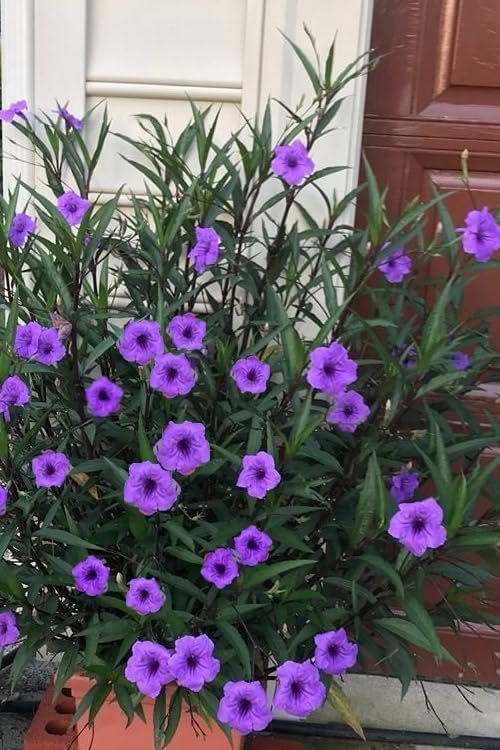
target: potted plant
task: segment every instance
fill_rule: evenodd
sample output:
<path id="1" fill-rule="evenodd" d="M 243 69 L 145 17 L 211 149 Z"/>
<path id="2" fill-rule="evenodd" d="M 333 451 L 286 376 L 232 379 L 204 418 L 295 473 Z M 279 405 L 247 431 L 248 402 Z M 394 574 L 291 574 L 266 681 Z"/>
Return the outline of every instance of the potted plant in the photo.
<path id="1" fill-rule="evenodd" d="M 62 106 L 56 115 L 34 117 L 19 102 L 1 114 L 31 144 L 44 172 L 47 190 L 20 185 L 1 202 L 0 261 L 3 271 L 0 371 L 1 564 L 0 569 L 0 646 L 19 645 L 12 667 L 14 681 L 40 646 L 61 656 L 53 696 L 72 691 L 78 704 L 73 724 L 94 726 L 94 748 L 109 710 L 123 718 L 113 729 L 116 744 L 126 747 L 146 720 L 155 747 L 178 741 L 180 724 L 187 721 L 193 748 L 204 727 L 237 737 L 268 727 L 273 706 L 303 719 L 329 699 L 361 731 L 342 694 L 339 677 L 349 669 L 380 661 L 400 678 L 404 691 L 415 676 L 412 645 L 428 650 L 438 660 L 453 658 L 440 642 L 437 627 L 454 628 L 456 619 L 492 621 L 473 604 L 491 573 L 500 536 L 497 513 L 478 504 L 492 489 L 490 480 L 498 460 L 480 468 L 482 450 L 498 441 L 498 426 L 477 424 L 464 398 L 499 361 L 489 342 L 486 322 L 464 319 L 459 305 L 464 288 L 500 245 L 500 229 L 488 209 L 470 211 L 461 234 L 455 229 L 439 196 L 426 205 L 414 201 L 392 224 L 385 215 L 383 196 L 367 166 L 368 184 L 339 199 L 324 181 L 340 167 L 314 165 L 317 144 L 331 128 L 347 83 L 367 68 L 362 59 L 334 77 L 332 49 L 322 68 L 297 49 L 313 88 L 311 101 L 291 112 L 284 133 L 273 133 L 270 110 L 224 143 L 216 140 L 216 118 L 193 107 L 193 120 L 174 138 L 166 123 L 144 114 L 138 118 L 144 139 L 123 138 L 138 151 L 128 162 L 145 177 L 145 196 L 131 195 L 131 210 L 121 209 L 120 194 L 92 202 L 88 194 L 111 126 L 105 113 L 93 147 L 82 138 L 82 123 Z M 436 575 L 455 591 L 453 608 L 445 599 L 427 608 L 423 584 Z M 364 189 L 368 200 L 367 218 L 358 230 L 341 223 L 344 211 Z M 431 239 L 425 235 L 426 214 L 431 208 L 441 215 L 442 231 Z M 437 258 L 447 267 L 444 275 L 421 279 Z M 311 213 L 303 200 L 315 196 L 325 211 Z M 482 559 L 473 569 L 465 557 L 473 549 Z M 277 686 L 268 700 L 264 683 Z"/>

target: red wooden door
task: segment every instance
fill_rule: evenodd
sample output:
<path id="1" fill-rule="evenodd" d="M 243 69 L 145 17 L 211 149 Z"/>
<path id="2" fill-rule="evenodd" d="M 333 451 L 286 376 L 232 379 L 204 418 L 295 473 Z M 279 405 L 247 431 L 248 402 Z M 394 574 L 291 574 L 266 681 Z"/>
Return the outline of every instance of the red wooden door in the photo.
<path id="1" fill-rule="evenodd" d="M 431 182 L 442 192 L 456 191 L 446 202 L 457 227 L 463 226 L 465 214 L 472 208 L 470 197 L 460 179 L 460 155 L 466 147 L 469 152 L 470 185 L 479 207 L 500 205 L 500 0 L 375 0 L 372 39 L 373 54 L 383 56 L 369 77 L 364 128 L 364 150 L 382 187 L 388 187 L 387 206 L 389 215 L 396 216 L 408 201 L 418 195 L 424 200 L 431 197 Z M 432 659 L 422 659 L 420 674 L 452 677 L 466 680 L 500 683 L 500 633 L 475 624 L 472 630 L 464 624 L 463 635 L 447 637 L 446 644 L 461 664 L 461 668 L 435 666 Z M 481 273 L 468 290 L 464 305 L 464 316 L 479 307 L 499 305 L 500 299 L 500 272 L 500 268 Z M 477 412 L 484 412 L 485 400 L 489 402 L 488 411 L 495 411 L 494 401 L 500 393 L 500 384 L 493 383 L 477 397 Z M 498 580 L 489 593 L 495 615 L 500 616 L 500 584 Z M 492 335 L 500 351 L 500 316 L 492 321 Z"/>

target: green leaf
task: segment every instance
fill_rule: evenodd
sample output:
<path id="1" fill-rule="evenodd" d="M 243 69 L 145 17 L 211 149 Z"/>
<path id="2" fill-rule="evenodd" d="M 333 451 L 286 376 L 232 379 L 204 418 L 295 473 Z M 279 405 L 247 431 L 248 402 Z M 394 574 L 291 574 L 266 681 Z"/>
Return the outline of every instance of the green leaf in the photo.
<path id="1" fill-rule="evenodd" d="M 364 482 L 360 492 L 359 499 L 356 508 L 351 538 L 353 545 L 358 545 L 376 525 L 377 529 L 381 529 L 385 521 L 386 489 L 384 481 L 381 473 L 376 454 L 374 452 L 370 457 Z"/>
<path id="2" fill-rule="evenodd" d="M 432 652 L 439 658 L 442 653 L 442 645 L 431 618 L 427 611 L 421 602 L 413 596 L 406 596 L 401 603 L 409 619 L 418 629 L 423 635 L 430 645 Z"/>
<path id="3" fill-rule="evenodd" d="M 228 643 L 231 645 L 243 668 L 244 679 L 250 680 L 252 676 L 252 666 L 249 648 L 235 627 L 227 622 L 223 621 L 217 621 L 217 628 Z"/>
<path id="4" fill-rule="evenodd" d="M 33 536 L 65 544 L 71 547 L 77 547 L 86 549 L 103 550 L 103 548 L 62 529 L 54 528 L 46 528 L 44 527 L 34 532 Z"/>
<path id="5" fill-rule="evenodd" d="M 319 93 L 321 89 L 321 83 L 319 77 L 312 64 L 302 49 L 296 44 L 285 34 L 281 32 L 296 54 L 303 66 L 306 73 L 312 84 L 315 94 Z"/>
<path id="6" fill-rule="evenodd" d="M 154 703 L 153 716 L 153 720 L 154 740 L 155 750 L 161 750 L 163 743 L 164 726 L 166 719 L 166 688 L 163 686 Z"/>
<path id="7" fill-rule="evenodd" d="M 142 414 L 140 414 L 138 422 L 138 436 L 139 456 L 142 461 L 149 461 L 154 462 L 155 460 L 154 452 L 149 442 L 145 429 Z"/>
<path id="8" fill-rule="evenodd" d="M 377 555 L 370 553 L 365 553 L 361 556 L 361 560 L 365 561 L 369 566 L 379 571 L 392 583 L 397 594 L 402 598 L 404 597 L 404 587 L 401 578 L 397 572 L 388 561 Z"/>
<path id="9" fill-rule="evenodd" d="M 328 691 L 327 698 L 330 703 L 337 712 L 341 720 L 353 729 L 353 730 L 361 739 L 366 740 L 360 721 L 353 709 L 341 686 L 333 679 Z"/>
<path id="10" fill-rule="evenodd" d="M 178 687 L 174 692 L 170 699 L 168 713 L 167 723 L 163 738 L 164 747 L 168 745 L 174 737 L 180 721 L 181 716 L 182 698 L 182 690 Z"/>
<path id="11" fill-rule="evenodd" d="M 57 698 L 60 694 L 69 677 L 76 672 L 78 667 L 79 645 L 77 639 L 71 643 L 65 644 L 65 650 L 58 667 L 54 685 L 54 698 Z"/>
<path id="12" fill-rule="evenodd" d="M 253 587 L 270 579 L 275 579 L 279 576 L 302 567 L 313 565 L 318 561 L 314 560 L 294 560 L 292 561 L 283 561 L 267 565 L 256 566 L 254 569 L 245 571 L 244 576 L 244 585 L 249 588 Z"/>

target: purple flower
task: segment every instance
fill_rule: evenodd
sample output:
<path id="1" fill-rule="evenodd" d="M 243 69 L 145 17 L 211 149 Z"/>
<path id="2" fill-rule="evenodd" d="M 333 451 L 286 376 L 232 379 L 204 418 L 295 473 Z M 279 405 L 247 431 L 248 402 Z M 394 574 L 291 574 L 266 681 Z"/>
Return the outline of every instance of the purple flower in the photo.
<path id="1" fill-rule="evenodd" d="M 354 432 L 359 425 L 366 420 L 370 412 L 370 408 L 366 404 L 362 396 L 358 393 L 354 391 L 347 391 L 336 395 L 334 404 L 328 412 L 326 418 L 328 423 L 337 425 L 340 429 L 346 432 Z"/>
<path id="2" fill-rule="evenodd" d="M 132 647 L 132 653 L 127 662 L 124 673 L 127 680 L 135 684 L 141 693 L 155 699 L 161 691 L 162 687 L 174 680 L 170 667 L 171 650 L 151 641 L 136 641 Z"/>
<path id="3" fill-rule="evenodd" d="M 184 475 L 188 475 L 201 465 L 207 463 L 210 459 L 210 447 L 205 435 L 205 427 L 200 423 L 194 423 L 190 421 L 185 421 L 181 423 L 175 423 L 170 421 L 165 429 L 161 439 L 155 448 L 156 457 L 163 467 L 171 471 L 177 471 Z"/>
<path id="4" fill-rule="evenodd" d="M 267 560 L 269 556 L 269 552 L 272 546 L 272 540 L 266 533 L 259 530 L 255 525 L 251 525 L 242 531 L 234 540 L 235 549 L 240 560 L 243 565 L 254 566 Z"/>
<path id="5" fill-rule="evenodd" d="M 443 517 L 443 510 L 435 499 L 431 497 L 424 500 L 401 504 L 395 515 L 391 518 L 388 530 L 389 534 L 396 539 L 414 555 L 420 557 L 429 549 L 436 549 L 443 545 L 447 538 L 446 528 L 442 525 Z"/>
<path id="6" fill-rule="evenodd" d="M 318 347 L 310 353 L 310 366 L 306 375 L 307 382 L 313 387 L 333 397 L 357 379 L 357 364 L 349 358 L 348 353 L 344 346 L 337 342 L 333 342 L 327 347 Z"/>
<path id="7" fill-rule="evenodd" d="M 193 313 L 186 313 L 186 314 L 175 316 L 170 322 L 167 328 L 167 331 L 171 338 L 173 343 L 176 348 L 191 351 L 203 349 L 203 339 L 206 333 L 206 323 L 198 319 Z"/>
<path id="8" fill-rule="evenodd" d="M 233 729 L 244 735 L 265 729 L 272 720 L 272 714 L 267 705 L 266 692 L 260 683 L 256 681 L 251 682 L 241 681 L 236 682 L 228 681 L 224 687 L 224 694 L 220 701 L 217 716 L 219 721 L 227 724 Z"/>
<path id="9" fill-rule="evenodd" d="M 17 626 L 17 622 L 15 613 L 11 611 L 6 611 L 1 613 L 0 614 L 0 649 L 13 644 L 20 638 L 20 632 Z"/>
<path id="10" fill-rule="evenodd" d="M 12 245 L 16 247 L 20 247 L 24 246 L 28 235 L 34 233 L 37 229 L 37 225 L 35 219 L 25 213 L 18 213 L 13 216 L 9 232 L 9 239 Z"/>
<path id="11" fill-rule="evenodd" d="M 137 578 L 130 581 L 128 591 L 126 597 L 126 603 L 129 608 L 133 609 L 142 616 L 158 612 L 163 606 L 166 600 L 166 596 L 162 591 L 156 579 Z"/>
<path id="12" fill-rule="evenodd" d="M 2 516 L 6 514 L 7 505 L 8 497 L 8 491 L 6 487 L 0 486 L 0 516 Z"/>
<path id="13" fill-rule="evenodd" d="M 486 207 L 480 210 L 473 210 L 468 213 L 465 220 L 466 227 L 457 230 L 462 234 L 462 243 L 464 252 L 475 256 L 476 261 L 483 263 L 488 261 L 496 250 L 500 249 L 500 228 L 495 219 Z"/>
<path id="14" fill-rule="evenodd" d="M 392 354 L 399 359 L 400 363 L 404 369 L 410 369 L 415 366 L 418 360 L 418 353 L 415 344 L 412 343 L 403 347 L 398 346 L 394 346 L 392 350 Z"/>
<path id="15" fill-rule="evenodd" d="M 29 389 L 23 380 L 17 375 L 8 376 L 0 388 L 0 414 L 2 414 L 6 422 L 10 422 L 10 407 L 15 406 L 23 406 L 30 402 L 31 397 Z"/>
<path id="16" fill-rule="evenodd" d="M 70 226 L 75 226 L 81 223 L 85 215 L 91 206 L 91 202 L 70 190 L 64 193 L 58 197 L 56 202 L 57 208 L 61 214 L 66 220 Z"/>
<path id="17" fill-rule="evenodd" d="M 32 321 L 24 325 L 17 325 L 14 346 L 14 350 L 19 357 L 25 359 L 31 359 L 37 352 L 40 335 L 43 329 L 37 322 Z"/>
<path id="18" fill-rule="evenodd" d="M 106 376 L 101 376 L 94 381 L 85 390 L 88 411 L 94 416 L 101 417 L 108 416 L 119 411 L 123 394 L 123 388 L 112 382 Z"/>
<path id="19" fill-rule="evenodd" d="M 167 398 L 174 398 L 180 395 L 186 395 L 191 391 L 196 382 L 196 373 L 192 367 L 187 357 L 183 354 L 179 354 L 165 353 L 160 355 L 156 358 L 154 366 L 151 372 L 150 380 L 150 384 L 152 388 L 159 391 Z"/>
<path id="20" fill-rule="evenodd" d="M 249 356 L 249 357 L 238 360 L 231 369 L 230 373 L 236 384 L 240 392 L 256 394 L 265 392 L 271 372 L 270 366 L 266 363 L 261 361 L 255 356 Z"/>
<path id="21" fill-rule="evenodd" d="M 292 715 L 306 717 L 311 713 L 321 707 L 325 699 L 326 693 L 325 687 L 321 681 L 318 669 L 309 661 L 301 663 L 291 661 L 287 661 L 277 668 L 278 685 L 274 696 L 273 703 L 274 708 L 281 709 Z"/>
<path id="22" fill-rule="evenodd" d="M 64 121 L 68 128 L 72 128 L 78 131 L 82 130 L 82 121 L 74 115 L 69 112 L 67 108 L 58 106 L 60 107 L 56 111 L 58 114 Z"/>
<path id="23" fill-rule="evenodd" d="M 460 351 L 452 354 L 450 358 L 450 364 L 452 369 L 456 371 L 462 371 L 468 369 L 470 365 L 470 359 L 469 355 L 465 352 Z"/>
<path id="24" fill-rule="evenodd" d="M 231 584 L 234 579 L 238 577 L 239 573 L 238 567 L 234 557 L 233 551 L 227 548 L 219 548 L 212 552 L 207 553 L 204 558 L 203 564 L 201 570 L 201 575 L 208 581 L 214 584 L 218 589 L 222 589 Z"/>
<path id="25" fill-rule="evenodd" d="M 244 455 L 242 462 L 243 467 L 238 477 L 236 484 L 237 487 L 246 489 L 248 494 L 254 498 L 263 499 L 268 492 L 276 487 L 281 482 L 281 476 L 275 467 L 274 459 L 272 455 L 264 451 L 261 451 L 254 455 Z"/>
<path id="26" fill-rule="evenodd" d="M 157 512 L 168 510 L 174 505 L 180 492 L 179 486 L 172 477 L 171 473 L 157 464 L 147 461 L 130 464 L 129 474 L 124 486 L 124 501 L 136 507 L 145 515 L 150 516 Z"/>
<path id="27" fill-rule="evenodd" d="M 216 263 L 219 256 L 220 237 L 213 228 L 195 227 L 196 243 L 188 252 L 188 258 L 193 261 L 196 272 L 203 273 L 207 267 Z"/>
<path id="28" fill-rule="evenodd" d="M 37 487 L 61 487 L 73 467 L 65 454 L 51 450 L 47 450 L 32 460 L 32 469 L 35 476 L 35 483 Z"/>
<path id="29" fill-rule="evenodd" d="M 23 111 L 27 108 L 27 102 L 24 100 L 20 100 L 10 104 L 8 108 L 0 110 L 0 120 L 11 123 L 16 115 L 20 115 L 24 117 Z"/>
<path id="30" fill-rule="evenodd" d="M 195 692 L 199 692 L 207 682 L 214 680 L 220 670 L 220 661 L 213 657 L 214 643 L 207 635 L 193 636 L 188 635 L 179 638 L 175 641 L 173 654 L 170 659 L 169 667 L 178 684 Z"/>
<path id="31" fill-rule="evenodd" d="M 73 567 L 72 572 L 75 582 L 75 586 L 77 590 L 92 597 L 101 595 L 107 591 L 110 572 L 110 568 L 101 560 L 90 554 L 87 558 Z"/>
<path id="32" fill-rule="evenodd" d="M 162 354 L 164 350 L 164 345 L 160 330 L 159 324 L 155 321 L 129 321 L 126 325 L 118 342 L 117 346 L 123 358 L 129 362 L 134 362 L 140 365 L 146 365 L 151 362 L 154 358 Z"/>
<path id="33" fill-rule="evenodd" d="M 404 248 L 396 248 L 393 252 L 382 261 L 378 266 L 379 270 L 383 273 L 387 281 L 391 283 L 397 283 L 402 281 L 405 275 L 409 274 L 411 271 L 411 258 L 404 253 Z"/>
<path id="34" fill-rule="evenodd" d="M 315 652 L 315 663 L 318 668 L 331 675 L 342 675 L 357 662 L 358 648 L 356 644 L 350 642 L 344 629 L 341 628 L 336 631 L 332 631 L 316 635 L 314 639 L 316 647 Z"/>
<path id="35" fill-rule="evenodd" d="M 42 327 L 39 336 L 37 350 L 33 356 L 36 361 L 42 364 L 49 365 L 55 364 L 65 356 L 66 350 L 59 337 L 58 331 L 54 328 Z"/>
<path id="36" fill-rule="evenodd" d="M 391 496 L 399 503 L 408 501 L 412 499 L 419 484 L 420 480 L 420 476 L 418 472 L 412 472 L 403 466 L 398 473 L 391 476 L 390 483 L 391 481 L 390 492 Z"/>
<path id="37" fill-rule="evenodd" d="M 300 140 L 295 140 L 293 143 L 275 147 L 275 156 L 271 163 L 271 169 L 276 176 L 281 177 L 288 185 L 298 185 L 309 175 L 314 171 L 315 167 L 314 163 L 310 157 L 306 147 Z"/>

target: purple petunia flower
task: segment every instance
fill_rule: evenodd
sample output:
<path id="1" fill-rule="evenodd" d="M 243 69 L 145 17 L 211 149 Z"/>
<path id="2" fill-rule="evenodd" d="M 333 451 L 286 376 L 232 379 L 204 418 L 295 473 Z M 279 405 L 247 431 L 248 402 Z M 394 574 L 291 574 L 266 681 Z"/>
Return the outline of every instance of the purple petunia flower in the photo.
<path id="1" fill-rule="evenodd" d="M 56 112 L 63 120 L 68 128 L 72 128 L 75 130 L 80 131 L 82 128 L 82 120 L 76 117 L 76 116 L 69 112 L 67 108 L 59 106 Z"/>
<path id="2" fill-rule="evenodd" d="M 101 595 L 107 591 L 110 572 L 110 568 L 101 560 L 90 554 L 86 559 L 74 566 L 72 570 L 72 574 L 75 581 L 75 586 L 77 590 L 92 597 Z"/>
<path id="3" fill-rule="evenodd" d="M 274 708 L 281 709 L 294 716 L 305 717 L 322 706 L 326 695 L 326 690 L 324 685 L 321 681 L 318 669 L 309 660 L 302 663 L 287 661 L 277 668 L 278 685 L 274 696 L 273 703 Z"/>
<path id="4" fill-rule="evenodd" d="M 204 558 L 203 564 L 201 570 L 201 575 L 208 581 L 214 584 L 218 589 L 222 589 L 231 584 L 233 580 L 239 576 L 238 566 L 235 560 L 233 551 L 227 548 L 219 548 L 212 552 L 207 553 Z"/>
<path id="5" fill-rule="evenodd" d="M 171 338 L 173 343 L 176 348 L 191 351 L 203 349 L 203 339 L 206 333 L 206 323 L 198 319 L 193 313 L 184 313 L 186 314 L 176 316 L 171 320 L 167 328 L 167 331 Z"/>
<path id="6" fill-rule="evenodd" d="M 42 364 L 49 365 L 55 364 L 65 356 L 66 352 L 65 348 L 60 340 L 58 332 L 55 328 L 42 327 L 39 336 L 37 350 L 33 356 L 36 361 Z"/>
<path id="7" fill-rule="evenodd" d="M 418 486 L 420 481 L 420 477 L 419 473 L 410 471 L 405 467 L 403 466 L 398 473 L 391 476 L 390 483 L 390 495 L 399 503 L 406 502 L 412 499 Z"/>
<path id="8" fill-rule="evenodd" d="M 314 639 L 316 647 L 315 652 L 315 663 L 318 668 L 331 675 L 343 675 L 345 671 L 355 665 L 358 653 L 358 646 L 354 643 L 350 642 L 343 627 L 340 629 L 316 635 Z"/>
<path id="9" fill-rule="evenodd" d="M 220 701 L 217 716 L 218 720 L 226 724 L 233 729 L 244 735 L 265 729 L 272 720 L 272 714 L 267 705 L 266 692 L 260 683 L 256 681 L 249 682 L 243 681 L 234 682 L 228 681 L 224 686 L 224 694 Z"/>
<path id="10" fill-rule="evenodd" d="M 8 491 L 6 487 L 0 486 L 0 516 L 2 516 L 6 514 L 7 505 L 8 497 Z"/>
<path id="11" fill-rule="evenodd" d="M 56 206 L 60 213 L 66 220 L 69 226 L 74 226 L 79 225 L 90 208 L 91 206 L 91 201 L 81 197 L 72 191 L 71 190 L 64 193 L 57 198 Z"/>
<path id="12" fill-rule="evenodd" d="M 487 207 L 480 210 L 473 210 L 468 213 L 465 220 L 466 227 L 457 230 L 462 234 L 462 243 L 464 252 L 473 255 L 477 261 L 483 263 L 489 261 L 494 252 L 500 249 L 500 227 Z"/>
<path id="13" fill-rule="evenodd" d="M 25 213 L 14 214 L 9 231 L 9 239 L 12 245 L 16 247 L 23 247 L 29 234 L 33 234 L 37 229 L 37 225 L 35 219 Z"/>
<path id="14" fill-rule="evenodd" d="M 17 626 L 17 621 L 15 613 L 11 611 L 5 611 L 0 614 L 0 649 L 13 644 L 20 638 L 20 632 Z"/>
<path id="15" fill-rule="evenodd" d="M 404 253 L 404 248 L 396 248 L 393 252 L 382 261 L 378 266 L 379 270 L 383 273 L 387 281 L 391 283 L 398 283 L 402 281 L 405 275 L 409 274 L 411 271 L 411 258 Z"/>
<path id="16" fill-rule="evenodd" d="M 37 352 L 40 335 L 43 329 L 37 322 L 32 321 L 24 325 L 17 325 L 14 346 L 14 350 L 19 357 L 25 359 L 31 359 Z"/>
<path id="17" fill-rule="evenodd" d="M 178 498 L 180 491 L 179 485 L 173 479 L 171 473 L 157 464 L 147 461 L 130 464 L 129 474 L 124 486 L 124 501 L 136 507 L 145 515 L 150 516 L 157 512 L 168 510 L 174 505 Z"/>
<path id="18" fill-rule="evenodd" d="M 175 641 L 173 654 L 170 659 L 169 667 L 178 684 L 195 692 L 199 692 L 207 682 L 214 680 L 220 670 L 220 661 L 213 656 L 214 643 L 207 635 L 193 636 L 188 635 L 179 638 Z"/>
<path id="19" fill-rule="evenodd" d="M 448 537 L 443 523 L 443 511 L 435 498 L 430 497 L 424 500 L 411 503 L 402 503 L 395 515 L 391 518 L 388 530 L 389 534 L 396 539 L 414 555 L 420 557 L 429 549 L 436 549 L 443 545 Z"/>
<path id="20" fill-rule="evenodd" d="M 334 396 L 339 393 L 347 386 L 355 382 L 357 375 L 357 364 L 349 358 L 348 353 L 344 346 L 337 342 L 333 342 L 327 347 L 319 347 L 310 352 L 310 366 L 306 375 L 307 382 L 313 387 L 330 396 Z"/>
<path id="21" fill-rule="evenodd" d="M 275 147 L 275 156 L 271 163 L 271 169 L 276 176 L 281 177 L 288 185 L 298 185 L 309 175 L 314 171 L 315 167 L 314 163 L 310 157 L 306 147 L 300 140 L 296 140 L 290 144 Z"/>
<path id="22" fill-rule="evenodd" d="M 8 108 L 0 110 L 0 120 L 11 123 L 15 117 L 15 116 L 19 115 L 24 117 L 23 111 L 27 108 L 27 104 L 26 100 L 20 100 L 10 104 Z"/>
<path id="23" fill-rule="evenodd" d="M 155 359 L 155 363 L 150 376 L 150 384 L 152 388 L 159 391 L 167 398 L 174 398 L 180 395 L 186 395 L 192 390 L 196 382 L 196 373 L 187 357 L 183 354 L 179 354 L 165 353 L 160 355 Z"/>
<path id="24" fill-rule="evenodd" d="M 188 475 L 201 465 L 207 463 L 210 459 L 210 447 L 205 435 L 205 427 L 200 423 L 194 423 L 190 421 L 185 421 L 181 423 L 175 423 L 170 421 L 165 429 L 161 439 L 155 448 L 155 454 L 160 464 L 166 469 Z"/>
<path id="25" fill-rule="evenodd" d="M 135 684 L 141 693 L 155 699 L 161 691 L 162 687 L 173 680 L 173 675 L 170 669 L 170 660 L 172 651 L 152 641 L 136 641 L 132 647 L 132 653 L 127 662 L 124 673 L 127 680 Z"/>
<path id="26" fill-rule="evenodd" d="M 156 579 L 137 578 L 130 581 L 126 599 L 127 606 L 143 616 L 157 612 L 161 610 L 166 600 L 166 596 L 162 591 Z"/>
<path id="27" fill-rule="evenodd" d="M 35 483 L 37 487 L 61 487 L 73 467 L 65 454 L 51 450 L 47 450 L 32 460 L 32 469 L 35 476 Z"/>
<path id="28" fill-rule="evenodd" d="M 159 324 L 155 321 L 129 321 L 126 325 L 118 342 L 117 346 L 123 358 L 129 362 L 134 362 L 143 366 L 148 364 L 156 357 L 162 354 L 164 350 L 164 343 L 161 334 Z"/>
<path id="29" fill-rule="evenodd" d="M 269 556 L 269 552 L 272 546 L 272 540 L 270 536 L 264 532 L 260 531 L 255 525 L 251 525 L 242 531 L 234 540 L 235 549 L 242 564 L 248 566 L 254 566 L 267 560 Z"/>
<path id="30" fill-rule="evenodd" d="M 213 228 L 195 227 L 196 243 L 188 252 L 188 258 L 193 261 L 194 267 L 197 273 L 203 273 L 207 267 L 216 263 L 218 259 L 219 255 L 220 237 Z"/>
<path id="31" fill-rule="evenodd" d="M 30 402 L 31 398 L 29 389 L 25 382 L 17 375 L 7 377 L 0 388 L 0 414 L 2 414 L 6 422 L 10 422 L 10 407 L 17 406 L 23 406 Z"/>
<path id="32" fill-rule="evenodd" d="M 85 390 L 88 411 L 94 416 L 101 417 L 108 416 L 119 411 L 124 391 L 120 386 L 110 381 L 106 376 L 101 376 L 94 381 Z"/>
<path id="33" fill-rule="evenodd" d="M 246 393 L 258 394 L 265 392 L 271 372 L 270 366 L 266 363 L 261 361 L 255 356 L 251 356 L 238 360 L 232 367 L 230 373 L 241 393 Z"/>
<path id="34" fill-rule="evenodd" d="M 263 499 L 268 492 L 278 486 L 281 480 L 281 476 L 275 467 L 274 459 L 272 455 L 264 451 L 260 451 L 254 455 L 245 455 L 242 460 L 243 467 L 237 479 L 236 486 L 247 490 L 248 495 L 254 498 Z"/>
<path id="35" fill-rule="evenodd" d="M 456 371 L 462 371 L 468 369 L 470 365 L 470 359 L 469 355 L 465 352 L 460 351 L 452 354 L 450 358 L 450 364 L 452 369 Z"/>
<path id="36" fill-rule="evenodd" d="M 370 408 L 366 404 L 362 396 L 358 393 L 354 391 L 347 391 L 336 395 L 334 404 L 327 413 L 326 420 L 328 423 L 337 425 L 342 431 L 353 433 L 359 425 L 366 420 L 370 412 Z"/>

